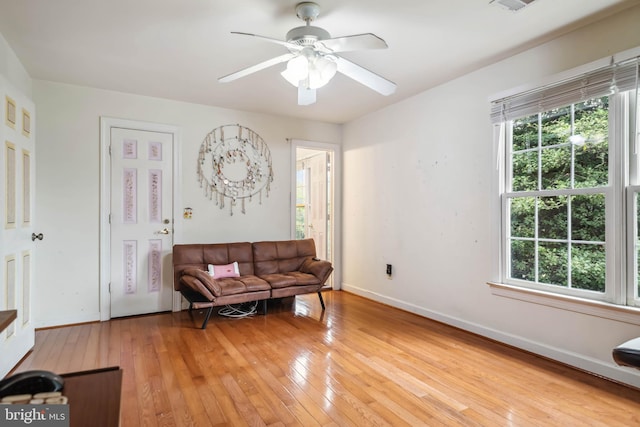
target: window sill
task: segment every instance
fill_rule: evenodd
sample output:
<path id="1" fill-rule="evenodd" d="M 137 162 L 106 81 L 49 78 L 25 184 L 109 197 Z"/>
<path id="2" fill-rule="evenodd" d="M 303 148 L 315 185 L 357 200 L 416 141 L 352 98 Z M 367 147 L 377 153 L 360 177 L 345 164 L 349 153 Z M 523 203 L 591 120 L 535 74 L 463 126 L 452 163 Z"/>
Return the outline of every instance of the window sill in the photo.
<path id="1" fill-rule="evenodd" d="M 604 302 L 590 300 L 520 287 L 492 282 L 487 282 L 491 289 L 493 295 L 509 298 L 575 312 L 640 326 L 640 309 L 635 307 L 621 306 Z"/>

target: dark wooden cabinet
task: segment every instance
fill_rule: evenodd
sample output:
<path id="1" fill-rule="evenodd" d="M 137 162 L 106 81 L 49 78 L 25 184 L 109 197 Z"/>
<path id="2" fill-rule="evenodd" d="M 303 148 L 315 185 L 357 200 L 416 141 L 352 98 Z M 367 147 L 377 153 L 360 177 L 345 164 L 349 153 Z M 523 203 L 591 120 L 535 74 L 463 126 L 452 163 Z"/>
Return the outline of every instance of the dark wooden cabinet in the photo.
<path id="1" fill-rule="evenodd" d="M 70 424 L 71 427 L 115 427 L 119 426 L 122 377 L 122 370 L 118 367 L 107 368 L 66 374 L 61 375 L 65 381 L 63 393 L 68 399 Z"/>
<path id="2" fill-rule="evenodd" d="M 3 311 L 0 311 L 0 332 L 4 331 L 17 317 L 17 310 L 7 310 Z"/>

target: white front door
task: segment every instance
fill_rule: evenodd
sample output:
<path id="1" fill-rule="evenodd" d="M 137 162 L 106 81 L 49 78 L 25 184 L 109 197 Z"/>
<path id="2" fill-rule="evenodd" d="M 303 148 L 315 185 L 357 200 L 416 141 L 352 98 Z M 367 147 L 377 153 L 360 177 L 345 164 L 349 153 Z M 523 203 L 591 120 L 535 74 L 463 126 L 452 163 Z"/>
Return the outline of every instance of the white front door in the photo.
<path id="1" fill-rule="evenodd" d="M 31 310 L 34 264 L 34 250 L 39 240 L 32 241 L 34 217 L 35 178 L 35 136 L 34 132 L 35 114 L 34 104 L 23 94 L 10 84 L 0 74 L 0 99 L 1 103 L 0 124 L 0 270 L 2 280 L 0 284 L 0 311 L 16 310 L 18 316 L 4 331 L 0 332 L 0 378 L 4 377 L 34 345 L 35 336 L 33 316 Z"/>
<path id="2" fill-rule="evenodd" d="M 172 310 L 173 295 L 171 254 L 173 242 L 173 170 L 174 134 L 170 132 L 160 132 L 121 127 L 110 127 L 110 134 L 110 292 L 110 317 L 116 317 Z"/>

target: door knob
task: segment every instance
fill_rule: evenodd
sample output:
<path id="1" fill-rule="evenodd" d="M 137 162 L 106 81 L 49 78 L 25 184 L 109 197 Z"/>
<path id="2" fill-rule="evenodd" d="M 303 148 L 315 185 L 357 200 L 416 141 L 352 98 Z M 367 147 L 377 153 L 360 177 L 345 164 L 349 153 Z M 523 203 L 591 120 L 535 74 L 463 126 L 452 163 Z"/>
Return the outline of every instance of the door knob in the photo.
<path id="1" fill-rule="evenodd" d="M 169 232 L 168 228 L 164 228 L 164 229 L 157 231 L 156 234 L 169 234 Z"/>
<path id="2" fill-rule="evenodd" d="M 33 232 L 31 237 L 32 241 L 35 241 L 36 239 L 40 240 L 43 240 L 43 236 L 44 237 L 42 233 L 37 234 Z"/>

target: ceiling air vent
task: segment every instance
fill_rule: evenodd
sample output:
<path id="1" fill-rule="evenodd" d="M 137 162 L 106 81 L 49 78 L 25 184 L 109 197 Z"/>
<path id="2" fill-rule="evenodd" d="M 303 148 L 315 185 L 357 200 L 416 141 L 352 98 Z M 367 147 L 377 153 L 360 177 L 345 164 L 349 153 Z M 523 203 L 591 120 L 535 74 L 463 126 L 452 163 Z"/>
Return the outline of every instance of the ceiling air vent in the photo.
<path id="1" fill-rule="evenodd" d="M 517 11 L 523 8 L 531 3 L 536 0 L 491 0 L 489 4 L 495 4 L 507 9 L 511 11 Z"/>

